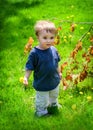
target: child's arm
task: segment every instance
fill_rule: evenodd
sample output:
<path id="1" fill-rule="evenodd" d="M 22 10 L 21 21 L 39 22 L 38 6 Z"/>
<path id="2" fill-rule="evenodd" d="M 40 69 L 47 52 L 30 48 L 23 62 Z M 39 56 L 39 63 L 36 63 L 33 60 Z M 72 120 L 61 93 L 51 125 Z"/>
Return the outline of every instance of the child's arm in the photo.
<path id="1" fill-rule="evenodd" d="M 31 70 L 26 70 L 26 72 L 24 78 L 23 84 L 27 86 L 28 84 L 28 80 L 30 76 L 31 72 Z"/>

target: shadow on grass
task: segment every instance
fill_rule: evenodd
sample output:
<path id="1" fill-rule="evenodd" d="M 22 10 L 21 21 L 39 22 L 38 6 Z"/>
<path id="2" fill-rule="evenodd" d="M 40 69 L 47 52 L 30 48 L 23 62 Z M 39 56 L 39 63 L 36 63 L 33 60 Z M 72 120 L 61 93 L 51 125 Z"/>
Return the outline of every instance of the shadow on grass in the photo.
<path id="1" fill-rule="evenodd" d="M 16 25 L 15 27 L 16 22 L 17 21 L 13 21 L 11 25 L 11 22 L 9 21 L 10 22 L 5 22 L 9 19 L 7 18 L 18 17 L 19 11 L 19 10 L 24 9 L 32 8 L 36 6 L 37 6 L 43 2 L 42 0 L 40 1 L 36 0 L 38 1 L 34 1 L 32 0 L 32 2 L 30 3 L 28 3 L 25 1 L 18 3 L 17 2 L 15 3 L 8 2 L 7 0 L 3 0 L 5 1 L 0 1 L 0 45 L 1 43 L 0 50 L 2 50 L 8 48 L 10 48 L 12 43 L 13 40 L 14 42 L 15 38 L 13 38 L 17 35 L 15 33 L 15 35 L 12 39 L 11 36 L 12 32 L 16 32 L 20 30 L 16 29 L 19 28 L 21 31 L 22 29 L 22 27 L 27 25 L 27 26 L 30 25 L 28 26 L 33 26 L 35 21 L 34 18 L 31 17 L 31 19 L 26 18 L 25 16 L 26 14 L 24 16 L 20 17 L 19 18 L 21 22 L 21 23 L 18 24 L 18 26 Z M 28 28 L 26 26 L 24 31 L 26 30 L 27 31 Z M 28 32 L 24 33 L 26 34 Z M 27 36 L 23 36 L 25 37 Z M 17 28 L 16 27 L 17 26 Z"/>

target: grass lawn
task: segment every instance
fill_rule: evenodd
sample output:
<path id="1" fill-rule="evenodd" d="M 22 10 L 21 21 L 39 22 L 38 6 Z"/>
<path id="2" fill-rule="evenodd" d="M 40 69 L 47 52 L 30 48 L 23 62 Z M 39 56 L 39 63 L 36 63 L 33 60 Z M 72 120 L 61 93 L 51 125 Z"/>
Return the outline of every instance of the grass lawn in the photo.
<path id="1" fill-rule="evenodd" d="M 93 128 L 93 55 L 89 55 L 89 56 L 86 61 L 82 56 L 85 53 L 89 53 L 89 47 L 93 45 L 93 0 L 58 0 L 60 1 L 52 0 L 53 1 L 47 0 L 5 0 L 0 2 L 0 130 L 92 130 Z M 28 54 L 24 55 L 24 48 L 30 36 L 34 39 L 33 47 L 38 44 L 34 32 L 34 25 L 36 21 L 41 19 L 45 19 L 53 21 L 57 27 L 62 27 L 62 30 L 59 31 L 60 40 L 60 44 L 55 45 L 61 57 L 60 65 L 67 61 L 69 65 L 63 70 L 63 78 L 65 78 L 68 71 L 72 71 L 72 67 L 76 67 L 73 72 L 76 76 L 77 75 L 82 72 L 87 61 L 88 65 L 87 72 L 88 74 L 84 81 L 75 84 L 70 81 L 66 81 L 69 85 L 68 89 L 64 91 L 62 82 L 61 81 L 60 86 L 59 103 L 63 105 L 59 115 L 55 116 L 51 116 L 47 118 L 39 118 L 34 117 L 34 110 L 35 92 L 32 86 L 33 79 L 33 75 L 30 76 L 28 89 L 25 90 L 23 84 L 19 81 L 20 77 L 24 77 L 24 69 Z M 74 64 L 70 64 L 72 59 L 69 57 L 71 53 L 80 39 L 82 39 L 82 50 L 78 51 L 78 53 L 74 61 Z M 71 23 L 76 23 L 75 28 L 74 26 L 75 31 L 71 32 L 70 30 L 71 26 Z M 90 62 L 87 60 L 90 59 Z"/>

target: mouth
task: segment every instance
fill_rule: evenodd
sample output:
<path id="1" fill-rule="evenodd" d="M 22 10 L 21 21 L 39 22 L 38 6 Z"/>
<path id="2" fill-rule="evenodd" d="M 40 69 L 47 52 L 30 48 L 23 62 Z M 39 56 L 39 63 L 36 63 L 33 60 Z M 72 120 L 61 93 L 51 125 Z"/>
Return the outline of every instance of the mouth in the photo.
<path id="1" fill-rule="evenodd" d="M 46 44 L 47 46 L 51 46 L 51 44 Z"/>

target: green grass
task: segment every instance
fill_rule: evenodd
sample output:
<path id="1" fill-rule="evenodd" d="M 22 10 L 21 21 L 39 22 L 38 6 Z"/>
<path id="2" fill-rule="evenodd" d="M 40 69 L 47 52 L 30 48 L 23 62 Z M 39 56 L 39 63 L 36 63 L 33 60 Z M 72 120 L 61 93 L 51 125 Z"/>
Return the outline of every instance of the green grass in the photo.
<path id="1" fill-rule="evenodd" d="M 89 24 L 78 24 L 77 28 L 73 34 L 72 33 L 73 37 L 70 44 L 70 39 L 67 43 L 63 42 L 63 36 L 68 36 L 70 33 L 69 28 L 71 23 L 63 23 L 62 20 L 68 20 L 78 22 L 93 22 L 93 0 L 63 0 L 58 1 L 54 0 L 51 1 L 47 0 L 39 0 L 39 2 L 32 0 L 27 1 L 23 0 L 17 0 L 18 2 L 14 0 L 7 0 L 3 1 L 0 1 L 0 130 L 58 130 L 62 130 L 60 129 L 67 130 L 93 130 L 93 82 L 92 77 L 86 78 L 83 82 L 79 83 L 77 87 L 75 85 L 72 89 L 70 88 L 63 92 L 63 87 L 60 83 L 60 88 L 59 103 L 63 105 L 62 110 L 60 110 L 60 114 L 56 116 L 52 116 L 48 118 L 41 118 L 39 119 L 34 117 L 34 110 L 35 92 L 32 86 L 33 78 L 32 74 L 29 80 L 29 87 L 26 91 L 23 86 L 19 81 L 20 77 L 24 76 L 24 68 L 28 55 L 24 56 L 24 47 L 27 42 L 29 37 L 32 36 L 34 39 L 33 48 L 37 43 L 36 37 L 34 33 L 34 25 L 37 20 L 42 19 L 48 19 L 52 21 L 58 26 L 62 26 L 62 30 L 60 33 L 61 40 L 60 45 L 56 46 L 60 54 L 62 59 L 60 63 L 61 65 L 65 61 L 67 61 L 70 54 L 72 50 L 73 50 L 79 39 L 89 29 L 91 25 Z M 82 68 L 81 63 L 84 61 L 81 57 L 82 53 L 86 51 L 91 44 L 88 40 L 87 36 L 83 41 L 83 48 L 81 52 L 77 56 L 77 60 L 80 62 L 79 65 L 80 68 L 75 72 L 80 72 Z M 87 96 L 91 96 L 92 100 L 90 101 L 87 100 Z M 89 64 L 89 66 L 92 67 L 93 59 Z M 80 30 L 80 26 L 84 26 L 84 30 Z M 78 91 L 82 91 L 83 92 L 82 96 Z M 65 75 L 65 70 L 63 73 L 63 78 Z M 73 20 L 70 16 L 74 15 Z M 73 104 L 75 107 L 74 109 L 72 108 Z M 92 70 L 90 67 L 90 72 Z M 72 6 L 73 4 L 73 8 L 71 8 Z M 93 34 L 93 30 L 91 33 Z"/>

